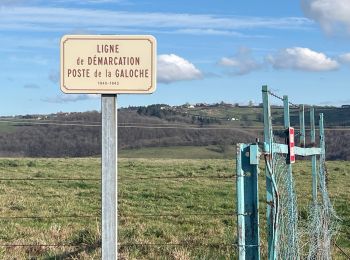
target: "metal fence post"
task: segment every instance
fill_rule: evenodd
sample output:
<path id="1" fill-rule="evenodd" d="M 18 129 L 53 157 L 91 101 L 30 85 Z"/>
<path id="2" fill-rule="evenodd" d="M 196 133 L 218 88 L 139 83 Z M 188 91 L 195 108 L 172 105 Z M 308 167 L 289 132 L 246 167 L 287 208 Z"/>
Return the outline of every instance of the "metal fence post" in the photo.
<path id="1" fill-rule="evenodd" d="M 259 160 L 260 154 L 258 144 L 237 144 L 237 166 L 236 170 L 237 176 L 237 219 L 238 225 L 237 225 L 239 260 L 249 259 L 250 260 L 260 260 L 260 248 L 259 225 L 259 216 L 258 212 L 259 199 L 258 188 Z"/>
<path id="2" fill-rule="evenodd" d="M 102 260 L 116 260 L 118 256 L 117 241 L 118 216 L 117 213 L 117 156 L 117 96 L 113 94 L 111 95 L 103 94 L 101 98 L 102 126 Z"/>
<path id="3" fill-rule="evenodd" d="M 245 224 L 244 211 L 245 213 L 244 204 L 244 173 L 242 167 L 242 152 L 244 145 L 245 144 L 237 144 L 236 165 L 236 182 L 237 204 L 237 230 L 238 250 L 239 260 L 246 260 L 245 255 L 246 257 L 245 250 Z"/>
<path id="4" fill-rule="evenodd" d="M 268 247 L 268 259 L 271 260 L 275 259 L 275 250 L 274 239 L 275 235 L 274 226 L 274 203 L 273 186 L 271 177 L 269 173 L 268 165 L 265 165 L 266 184 L 266 188 L 267 212 L 266 211 L 267 219 L 267 225 Z M 270 160 L 273 161 L 273 147 L 272 142 L 273 144 L 272 136 L 273 138 L 272 128 L 271 107 L 270 109 L 269 99 L 268 94 L 269 96 L 268 86 L 264 85 L 266 86 L 262 86 L 263 111 L 264 119 L 264 144 L 269 146 L 269 152 Z"/>
<path id="5" fill-rule="evenodd" d="M 320 129 L 320 147 L 322 151 L 321 156 L 324 156 L 325 154 L 325 141 L 324 126 L 323 113 L 320 113 L 319 127 Z"/>
<path id="6" fill-rule="evenodd" d="M 289 192 L 288 196 L 294 200 L 291 204 L 291 208 L 288 209 L 290 216 L 297 216 L 297 209 L 293 206 L 296 204 L 295 201 L 296 199 L 294 193 L 293 195 L 294 188 L 294 184 L 292 170 L 292 164 L 288 162 L 287 166 L 288 182 L 289 187 L 288 192 Z M 295 232 L 297 232 L 297 219 L 291 219 L 288 224 L 291 234 L 289 237 L 289 243 L 294 245 L 298 244 L 298 240 L 297 235 Z M 287 129 L 290 127 L 290 120 L 289 101 L 288 96 L 284 95 L 286 96 L 283 96 L 284 110 L 284 128 Z"/>
<path id="7" fill-rule="evenodd" d="M 305 147 L 305 124 L 304 109 L 304 105 L 301 105 L 300 108 L 299 112 L 299 116 L 300 124 L 299 122 L 300 128 L 300 145 L 301 147 Z"/>
<path id="8" fill-rule="evenodd" d="M 311 160 L 312 158 L 312 191 L 313 203 L 316 203 L 317 199 L 317 159 L 316 155 L 312 155 Z M 316 147 L 316 143 L 315 126 L 315 122 L 314 107 L 311 107 L 310 112 L 310 117 L 311 141 L 311 145 L 314 147 Z"/>
<path id="9" fill-rule="evenodd" d="M 328 178 L 327 173 L 325 167 L 325 165 L 320 165 L 323 164 L 325 161 L 325 141 L 324 122 L 324 118 L 323 113 L 320 113 L 319 125 L 320 133 L 320 145 L 321 151 L 320 160 L 320 164 L 319 166 L 323 181 L 324 181 L 323 185 L 328 188 Z"/>

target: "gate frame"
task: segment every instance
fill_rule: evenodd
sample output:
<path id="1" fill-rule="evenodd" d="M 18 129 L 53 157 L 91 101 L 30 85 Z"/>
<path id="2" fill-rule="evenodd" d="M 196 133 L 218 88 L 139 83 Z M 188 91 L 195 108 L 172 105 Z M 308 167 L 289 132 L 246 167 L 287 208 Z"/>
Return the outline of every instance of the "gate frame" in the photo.
<path id="1" fill-rule="evenodd" d="M 274 153 L 289 154 L 289 149 L 288 144 L 282 144 L 273 142 L 273 132 L 271 112 L 271 108 L 269 100 L 269 93 L 279 98 L 268 90 L 268 86 L 264 85 L 262 89 L 264 124 L 264 142 L 248 143 L 241 143 L 237 144 L 236 168 L 237 218 L 237 226 L 238 252 L 239 260 L 252 259 L 260 259 L 260 255 L 259 208 L 258 176 L 259 174 L 259 159 L 261 155 L 272 159 Z M 305 109 L 304 105 L 299 105 L 300 139 L 299 146 L 294 146 L 295 155 L 306 157 L 311 155 L 312 181 L 312 192 L 313 202 L 317 201 L 317 156 L 325 158 L 325 141 L 323 117 L 321 112 L 319 116 L 319 147 L 316 146 L 316 140 L 314 111 L 314 107 L 310 107 L 310 117 L 311 143 L 306 148 L 305 127 L 305 118 L 304 120 Z M 267 222 L 268 252 L 268 259 L 273 260 L 277 259 L 276 242 L 278 238 L 278 226 L 275 218 L 277 213 L 274 203 L 275 196 L 273 187 L 274 183 L 269 173 L 269 167 L 265 162 L 266 190 L 266 196 L 267 210 L 266 214 Z M 284 129 L 290 128 L 290 117 L 288 96 L 283 96 L 283 100 L 284 118 Z M 292 165 L 286 162 L 289 182 L 292 186 L 293 180 Z M 295 242 L 298 236 L 292 232 L 289 239 Z M 291 208 L 291 213 L 296 212 L 297 209 Z"/>

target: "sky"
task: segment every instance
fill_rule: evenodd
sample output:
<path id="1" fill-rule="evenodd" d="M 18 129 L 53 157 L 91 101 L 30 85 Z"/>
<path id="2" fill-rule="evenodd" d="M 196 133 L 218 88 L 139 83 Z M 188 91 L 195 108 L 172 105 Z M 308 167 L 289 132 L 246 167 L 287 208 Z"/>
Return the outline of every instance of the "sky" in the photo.
<path id="1" fill-rule="evenodd" d="M 62 36 L 68 34 L 150 34 L 156 37 L 158 48 L 157 90 L 152 94 L 126 94 L 118 95 L 118 107 L 147 105 L 158 103 L 176 105 L 187 103 L 212 103 L 221 102 L 246 104 L 250 101 L 261 104 L 261 86 L 266 85 L 279 96 L 288 95 L 291 102 L 299 104 L 330 105 L 350 104 L 350 0 L 301 0 L 289 1 L 271 0 L 267 1 L 255 0 L 238 1 L 210 0 L 78 0 L 0 0 L 0 115 L 47 114 L 61 111 L 66 112 L 100 110 L 100 95 L 75 95 L 62 93 L 59 86 L 59 43 Z M 272 102 L 278 104 L 278 99 Z"/>

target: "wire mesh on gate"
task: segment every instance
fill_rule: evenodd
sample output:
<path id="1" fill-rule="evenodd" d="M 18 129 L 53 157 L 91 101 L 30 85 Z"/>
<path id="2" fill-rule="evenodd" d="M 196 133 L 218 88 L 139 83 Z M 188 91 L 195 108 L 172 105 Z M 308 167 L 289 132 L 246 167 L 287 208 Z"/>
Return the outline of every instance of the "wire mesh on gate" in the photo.
<path id="1" fill-rule="evenodd" d="M 338 222 L 339 218 L 337 217 L 330 200 L 326 183 L 326 168 L 324 155 L 320 157 L 320 168 L 318 174 L 319 183 L 318 187 L 320 195 L 310 206 L 310 210 L 307 229 L 309 236 L 309 245 L 308 260 L 318 259 L 327 260 L 332 259 L 331 253 L 332 239 L 335 237 L 338 230 Z"/>
<path id="2" fill-rule="evenodd" d="M 274 228 L 276 235 L 273 240 L 279 259 L 300 259 L 299 240 L 298 219 L 297 202 L 292 174 L 291 174 L 286 163 L 286 157 L 279 151 L 275 150 L 270 158 L 265 157 L 266 163 L 268 166 L 269 174 L 272 180 L 274 192 L 274 202 L 275 218 L 273 222 L 275 223 Z"/>
<path id="3" fill-rule="evenodd" d="M 72 250 L 89 251 L 102 247 L 100 239 L 96 244 L 86 243 L 80 243 L 67 241 L 60 243 L 53 243 L 48 241 L 38 242 L 24 242 L 12 241 L 0 243 L 0 250 L 16 250 L 45 252 L 61 249 L 68 253 Z M 125 219 L 138 218 L 143 221 L 146 218 L 153 218 L 157 219 L 162 218 L 194 218 L 192 217 L 216 219 L 235 217 L 234 208 L 223 211 L 212 211 L 206 212 L 202 210 L 196 210 L 192 212 L 182 212 L 177 209 L 172 212 L 153 212 L 141 214 L 135 213 L 120 213 L 119 217 L 125 221 Z M 236 246 L 234 240 L 221 243 L 200 241 L 172 243 L 167 241 L 154 243 L 142 243 L 135 239 L 135 241 L 120 241 L 119 248 L 146 248 L 173 247 L 196 248 L 219 249 L 225 249 L 229 252 L 233 253 Z M 170 179 L 179 180 L 197 180 L 208 179 L 216 181 L 234 181 L 235 174 L 221 172 L 216 174 L 187 176 L 179 175 L 153 176 L 138 176 L 131 177 L 125 176 L 118 178 L 118 181 L 132 183 L 135 181 L 166 180 Z M 0 220 L 15 223 L 22 220 L 29 221 L 55 221 L 58 219 L 96 219 L 100 222 L 101 212 L 94 212 L 90 214 L 78 214 L 56 215 L 24 214 L 17 213 L 16 215 L 0 215 Z M 87 182 L 100 183 L 102 178 L 62 177 L 58 178 L 50 177 L 46 178 L 40 177 L 15 177 L 4 177 L 0 178 L 0 184 L 11 182 L 17 183 L 18 182 L 58 182 Z M 28 173 L 16 172 L 16 174 L 23 175 Z"/>
<path id="4" fill-rule="evenodd" d="M 273 185 L 274 192 L 275 218 L 273 223 L 275 223 L 274 230 L 277 235 L 272 239 L 275 246 L 277 255 L 279 259 L 299 259 L 301 258 L 311 260 L 328 260 L 332 258 L 331 253 L 332 239 L 335 237 L 338 229 L 337 217 L 330 200 L 327 186 L 328 180 L 324 150 L 319 157 L 319 168 L 317 172 L 319 195 L 311 204 L 306 227 L 301 226 L 298 221 L 297 199 L 292 175 L 286 162 L 287 157 L 283 156 L 282 151 L 274 150 L 270 147 L 272 153 L 270 158 L 265 157 L 266 162 Z M 284 99 L 268 90 L 268 94 L 283 101 Z M 309 237 L 308 241 L 302 244 L 300 238 L 305 235 Z M 308 248 L 306 254 L 301 248 Z M 290 102 L 288 103 L 295 107 L 300 107 Z M 272 136 L 271 147 L 274 138 Z"/>

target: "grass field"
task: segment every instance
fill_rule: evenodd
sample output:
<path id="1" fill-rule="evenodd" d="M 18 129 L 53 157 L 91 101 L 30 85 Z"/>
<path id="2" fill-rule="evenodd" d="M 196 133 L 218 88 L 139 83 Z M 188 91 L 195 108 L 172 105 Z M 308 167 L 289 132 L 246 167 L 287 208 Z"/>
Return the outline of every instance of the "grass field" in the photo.
<path id="1" fill-rule="evenodd" d="M 121 158 L 155 158 L 178 159 L 229 159 L 233 157 L 235 147 L 229 146 L 223 153 L 218 146 L 210 145 L 212 146 L 183 146 L 161 147 L 150 147 L 135 149 L 131 149 L 121 150 L 119 154 Z"/>
<path id="2" fill-rule="evenodd" d="M 202 107 L 188 108 L 184 108 L 181 110 L 189 115 L 198 115 L 206 117 L 225 119 L 227 120 L 226 123 L 236 126 L 241 126 L 245 125 L 262 127 L 262 107 L 233 107 L 219 106 L 217 107 Z M 325 118 L 326 120 L 327 126 L 349 126 L 349 108 L 323 107 L 315 107 L 315 114 L 324 113 Z M 283 107 L 273 107 L 271 112 L 273 117 L 274 122 L 280 124 L 278 125 L 283 125 Z M 290 115 L 291 125 L 299 125 L 299 110 L 292 107 L 290 109 Z M 309 123 L 309 118 L 307 113 L 305 119 L 305 124 L 308 125 Z M 236 121 L 231 121 L 230 118 L 234 118 L 239 119 Z M 306 114 L 308 110 L 306 107 Z M 282 103 L 278 104 L 282 106 Z"/>
<path id="3" fill-rule="evenodd" d="M 14 131 L 16 127 L 15 126 L 10 124 L 7 122 L 0 122 L 0 133 L 6 133 Z"/>
<path id="4" fill-rule="evenodd" d="M 121 158 L 119 166 L 119 225 L 120 259 L 236 259 L 235 248 L 229 245 L 235 243 L 236 235 L 234 159 L 169 159 L 165 156 L 159 159 Z M 0 259 L 100 259 L 100 160 L 96 158 L 84 158 L 80 159 L 0 159 Z M 350 193 L 349 170 L 350 162 L 327 162 L 330 178 L 329 187 L 336 211 L 342 220 L 337 242 L 349 255 L 350 251 Z M 301 219 L 306 219 L 311 194 L 310 162 L 298 162 L 295 166 L 295 175 Z M 262 173 L 259 179 L 261 195 L 260 203 L 261 237 L 263 244 L 262 253 L 266 254 L 266 237 L 264 215 L 264 177 Z M 347 259 L 341 257 L 339 251 L 334 250 L 335 259 Z M 85 181 L 73 180 L 82 177 Z M 164 155 L 166 150 L 157 153 Z M 182 154 L 179 150 L 173 154 Z M 127 157 L 133 157 L 130 151 Z"/>

